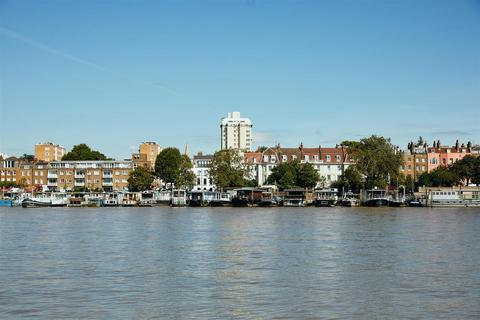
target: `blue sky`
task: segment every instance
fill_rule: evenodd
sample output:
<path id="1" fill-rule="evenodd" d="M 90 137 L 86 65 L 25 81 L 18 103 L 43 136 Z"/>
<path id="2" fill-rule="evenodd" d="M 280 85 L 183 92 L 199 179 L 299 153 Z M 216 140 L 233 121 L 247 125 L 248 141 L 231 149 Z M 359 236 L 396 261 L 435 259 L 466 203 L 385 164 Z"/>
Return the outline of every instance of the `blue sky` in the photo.
<path id="1" fill-rule="evenodd" d="M 125 159 L 141 141 L 156 141 L 163 146 L 189 147 L 191 153 L 198 151 L 210 152 L 219 148 L 219 120 L 230 111 L 239 111 L 253 120 L 256 145 L 298 146 L 301 141 L 307 146 L 329 146 L 346 139 L 359 139 L 372 133 L 391 137 L 394 143 L 404 146 L 408 141 L 421 135 L 428 140 L 437 139 L 452 144 L 456 139 L 480 142 L 480 1 L 440 0 L 364 1 L 360 0 L 302 1 L 271 0 L 165 1 L 0 1 L 0 152 L 19 154 L 33 153 L 33 145 L 40 141 L 53 141 L 69 148 L 82 141 L 110 156 Z"/>

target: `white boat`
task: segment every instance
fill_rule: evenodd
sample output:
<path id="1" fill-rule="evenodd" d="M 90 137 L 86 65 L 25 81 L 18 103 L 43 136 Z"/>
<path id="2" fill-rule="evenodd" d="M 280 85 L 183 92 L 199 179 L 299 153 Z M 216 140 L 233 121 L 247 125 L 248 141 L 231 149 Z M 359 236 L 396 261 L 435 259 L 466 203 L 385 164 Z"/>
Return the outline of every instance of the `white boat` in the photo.
<path id="1" fill-rule="evenodd" d="M 315 206 L 318 207 L 332 207 L 336 205 L 338 201 L 338 189 L 336 188 L 330 188 L 326 189 L 319 189 L 315 190 Z"/>
<path id="2" fill-rule="evenodd" d="M 460 188 L 429 188 L 425 190 L 426 196 L 418 200 L 423 206 L 434 207 L 480 207 L 480 187 L 464 187 Z"/>

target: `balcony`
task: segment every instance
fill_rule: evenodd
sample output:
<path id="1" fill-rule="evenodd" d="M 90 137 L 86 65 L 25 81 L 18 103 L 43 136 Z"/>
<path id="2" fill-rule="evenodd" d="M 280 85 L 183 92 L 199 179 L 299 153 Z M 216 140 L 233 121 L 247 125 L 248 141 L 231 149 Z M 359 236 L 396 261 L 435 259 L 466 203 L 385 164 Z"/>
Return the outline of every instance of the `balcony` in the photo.
<path id="1" fill-rule="evenodd" d="M 55 179 L 57 178 L 57 174 L 55 173 L 51 173 L 49 172 L 47 176 L 48 179 Z"/>
<path id="2" fill-rule="evenodd" d="M 85 186 L 85 182 L 79 182 L 75 181 L 74 186 L 77 187 L 81 187 Z"/>
<path id="3" fill-rule="evenodd" d="M 103 184 L 101 185 L 106 186 L 113 186 L 113 182 L 112 181 L 106 182 L 105 181 L 101 183 Z"/>
<path id="4" fill-rule="evenodd" d="M 85 174 L 83 173 L 75 173 L 74 177 L 77 179 L 77 178 L 82 179 L 86 178 L 85 177 Z"/>

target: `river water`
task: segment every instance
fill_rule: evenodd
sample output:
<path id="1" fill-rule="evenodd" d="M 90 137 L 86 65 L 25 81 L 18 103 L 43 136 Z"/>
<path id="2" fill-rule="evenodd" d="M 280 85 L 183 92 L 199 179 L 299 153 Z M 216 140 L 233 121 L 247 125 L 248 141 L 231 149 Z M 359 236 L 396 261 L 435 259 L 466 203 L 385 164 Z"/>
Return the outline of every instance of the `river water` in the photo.
<path id="1" fill-rule="evenodd" d="M 372 208 L 257 208 L 166 208 L 50 208 L 40 209 L 0 208 L 0 318 L 91 319 L 326 319 L 414 319 L 423 318 L 446 319 L 480 319 L 480 209 Z"/>

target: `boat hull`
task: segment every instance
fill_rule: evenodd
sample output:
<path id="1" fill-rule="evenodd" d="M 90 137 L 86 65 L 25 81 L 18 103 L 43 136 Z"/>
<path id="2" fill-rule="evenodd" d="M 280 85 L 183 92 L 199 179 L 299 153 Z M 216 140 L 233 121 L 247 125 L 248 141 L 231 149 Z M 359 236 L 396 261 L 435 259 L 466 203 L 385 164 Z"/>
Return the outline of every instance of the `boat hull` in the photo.
<path id="1" fill-rule="evenodd" d="M 316 200 L 315 201 L 315 206 L 318 207 L 332 207 L 336 205 L 337 204 L 337 200 L 322 199 L 318 199 Z"/>
<path id="2" fill-rule="evenodd" d="M 371 207 L 379 207 L 388 206 L 389 204 L 389 203 L 388 199 L 383 198 L 380 198 L 376 199 L 370 199 L 366 201 L 365 200 L 364 206 Z"/>
<path id="3" fill-rule="evenodd" d="M 48 201 L 49 202 L 45 201 L 46 202 L 40 201 L 30 199 L 26 199 L 22 201 L 22 207 L 25 208 L 31 208 L 46 207 L 50 207 L 52 202 Z"/>

